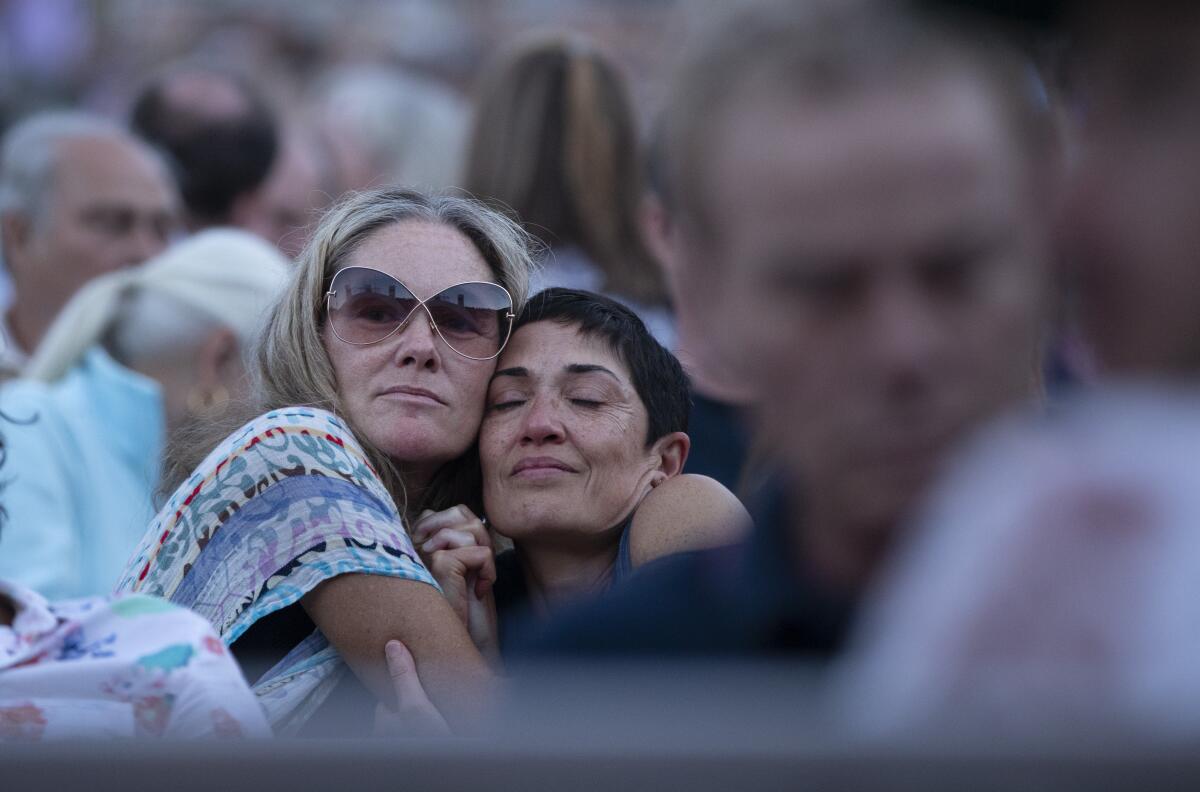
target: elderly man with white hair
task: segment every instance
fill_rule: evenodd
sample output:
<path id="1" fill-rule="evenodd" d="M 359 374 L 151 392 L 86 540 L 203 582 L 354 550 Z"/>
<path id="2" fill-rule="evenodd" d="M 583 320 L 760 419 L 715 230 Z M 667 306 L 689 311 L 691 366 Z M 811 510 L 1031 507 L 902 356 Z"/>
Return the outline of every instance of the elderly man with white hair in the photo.
<path id="1" fill-rule="evenodd" d="M 142 262 L 165 248 L 176 218 L 178 198 L 164 164 L 149 147 L 118 126 L 99 117 L 77 112 L 48 112 L 29 117 L 9 129 L 0 147 L 0 251 L 14 291 L 2 323 L 7 342 L 0 358 L 0 376 L 17 374 L 60 310 L 76 290 L 93 277 Z"/>
<path id="2" fill-rule="evenodd" d="M 160 475 L 164 449 L 173 434 L 210 417 L 226 400 L 239 398 L 246 385 L 241 353 L 257 330 L 258 322 L 286 280 L 287 262 L 273 247 L 252 235 L 236 230 L 210 230 L 184 240 L 144 265 L 96 277 L 66 305 L 26 368 L 26 379 L 11 381 L 0 388 L 0 411 L 14 422 L 7 430 L 9 471 L 4 506 L 12 520 L 0 538 L 0 578 L 23 584 L 52 599 L 109 593 L 154 513 L 152 498 Z"/>

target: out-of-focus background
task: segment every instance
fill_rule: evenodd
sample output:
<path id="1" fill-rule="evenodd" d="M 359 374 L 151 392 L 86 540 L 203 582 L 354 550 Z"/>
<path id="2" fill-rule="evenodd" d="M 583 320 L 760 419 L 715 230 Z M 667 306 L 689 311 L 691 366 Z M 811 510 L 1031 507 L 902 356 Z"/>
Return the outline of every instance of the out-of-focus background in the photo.
<path id="1" fill-rule="evenodd" d="M 303 0 L 0 0 L 0 130 L 31 111 L 66 104 L 111 115 L 123 115 L 143 81 L 157 69 L 185 59 L 216 63 L 253 76 L 281 112 L 299 112 L 340 69 L 370 65 L 397 68 L 440 81 L 466 98 L 492 54 L 515 39 L 542 30 L 580 32 L 604 49 L 624 71 L 638 109 L 654 108 L 664 89 L 664 77 L 685 24 L 684 5 L 680 0 Z"/>

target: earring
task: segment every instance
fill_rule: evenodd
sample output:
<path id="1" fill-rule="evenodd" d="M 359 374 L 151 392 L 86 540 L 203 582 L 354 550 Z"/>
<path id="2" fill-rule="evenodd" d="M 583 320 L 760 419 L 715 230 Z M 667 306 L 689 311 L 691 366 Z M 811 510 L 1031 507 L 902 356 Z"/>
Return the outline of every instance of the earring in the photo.
<path id="1" fill-rule="evenodd" d="M 195 417 L 211 416 L 221 411 L 229 400 L 229 391 L 224 385 L 217 385 L 214 389 L 207 391 L 196 389 L 190 390 L 185 401 L 188 413 Z"/>

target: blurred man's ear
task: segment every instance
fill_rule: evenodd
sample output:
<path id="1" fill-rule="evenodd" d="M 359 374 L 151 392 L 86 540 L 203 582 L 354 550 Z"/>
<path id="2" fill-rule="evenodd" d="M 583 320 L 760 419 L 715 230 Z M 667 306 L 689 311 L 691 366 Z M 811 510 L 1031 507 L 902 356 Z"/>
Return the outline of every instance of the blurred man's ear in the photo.
<path id="1" fill-rule="evenodd" d="M 33 227 L 30 218 L 22 212 L 8 212 L 0 216 L 0 240 L 3 244 L 3 255 L 6 268 L 11 272 L 15 264 L 19 270 L 25 258 L 25 254 L 31 243 L 33 236 Z"/>
<path id="2" fill-rule="evenodd" d="M 663 270 L 669 281 L 674 278 L 676 266 L 674 246 L 672 236 L 671 220 L 665 206 L 657 196 L 651 193 L 645 193 L 638 206 L 638 217 L 643 237 L 653 256 Z"/>
<path id="3" fill-rule="evenodd" d="M 652 447 L 652 453 L 659 458 L 658 465 L 651 482 L 651 486 L 656 486 L 682 472 L 690 449 L 690 438 L 685 432 L 674 432 L 656 440 Z"/>

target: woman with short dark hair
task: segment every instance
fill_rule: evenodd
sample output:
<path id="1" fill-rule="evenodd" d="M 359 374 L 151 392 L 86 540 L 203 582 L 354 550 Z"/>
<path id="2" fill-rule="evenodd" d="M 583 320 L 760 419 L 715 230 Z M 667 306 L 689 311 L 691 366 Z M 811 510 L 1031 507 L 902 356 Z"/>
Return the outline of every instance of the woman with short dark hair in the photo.
<path id="1" fill-rule="evenodd" d="M 464 512 L 424 515 L 413 530 L 434 574 L 479 643 L 488 639 L 487 582 L 496 578 L 495 595 L 501 621 L 526 606 L 542 614 L 567 600 L 602 591 L 642 565 L 664 555 L 733 543 L 750 524 L 742 504 L 720 484 L 706 477 L 680 474 L 691 444 L 686 433 L 689 401 L 687 380 L 676 358 L 656 342 L 633 311 L 603 296 L 575 290 L 549 289 L 535 296 L 518 319 L 512 337 L 491 380 L 479 442 L 485 515 L 496 532 L 512 541 L 514 550 L 500 555 L 492 569 L 483 522 Z"/>

